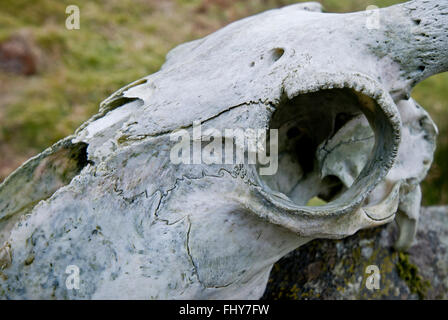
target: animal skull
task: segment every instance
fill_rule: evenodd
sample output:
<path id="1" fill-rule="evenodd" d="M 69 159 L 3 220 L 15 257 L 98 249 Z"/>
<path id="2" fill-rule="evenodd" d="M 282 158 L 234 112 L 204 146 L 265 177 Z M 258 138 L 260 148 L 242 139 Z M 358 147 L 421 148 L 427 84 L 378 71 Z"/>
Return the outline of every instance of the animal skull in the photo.
<path id="1" fill-rule="evenodd" d="M 286 253 L 315 238 L 340 238 L 351 235 L 361 229 L 382 225 L 397 219 L 402 230 L 396 246 L 404 249 L 411 244 L 416 227 L 421 195 L 419 185 L 431 164 L 435 145 L 436 127 L 428 115 L 410 96 L 411 88 L 425 77 L 448 70 L 448 2 L 433 0 L 418 0 L 378 10 L 379 28 L 368 28 L 369 11 L 344 14 L 322 13 L 318 3 L 303 3 L 265 12 L 236 22 L 202 39 L 181 45 L 171 51 L 161 70 L 121 89 L 101 104 L 99 113 L 79 128 L 74 135 L 66 138 L 24 164 L 0 185 L 0 241 L 4 244 L 0 252 L 0 298 L 53 298 L 64 299 L 116 298 L 157 299 L 230 298 L 238 299 L 259 298 L 263 293 L 272 265 Z M 275 175 L 260 175 L 261 164 L 172 163 L 170 154 L 176 142 L 169 138 L 177 129 L 193 134 L 195 121 L 200 121 L 204 138 L 206 131 L 251 128 L 278 129 L 278 169 Z M 66 270 L 74 270 L 79 269 L 79 289 L 68 286 Z M 327 204 L 315 207 L 306 204 L 314 195 L 327 200 Z M 236 147 L 249 152 L 247 144 L 232 140 Z"/>

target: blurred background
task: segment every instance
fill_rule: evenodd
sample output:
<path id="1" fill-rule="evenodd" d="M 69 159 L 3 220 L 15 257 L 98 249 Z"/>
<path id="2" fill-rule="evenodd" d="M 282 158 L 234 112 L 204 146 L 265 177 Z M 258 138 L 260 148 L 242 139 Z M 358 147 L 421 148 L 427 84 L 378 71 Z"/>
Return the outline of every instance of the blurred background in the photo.
<path id="1" fill-rule="evenodd" d="M 166 53 L 178 44 L 204 36 L 235 20 L 269 9 L 300 2 L 292 0 L 111 0 L 0 0 L 0 182 L 24 161 L 71 133 L 83 122 L 97 112 L 100 102 L 122 86 L 158 70 L 163 63 Z M 448 204 L 448 124 L 446 120 L 448 113 L 448 74 L 444 73 L 425 80 L 414 89 L 413 97 L 430 112 L 440 131 L 434 164 L 423 186 L 424 205 Z M 321 0 L 327 12 L 347 12 L 363 10 L 369 5 L 388 6 L 404 1 L 390 0 Z M 73 4 L 80 8 L 81 25 L 79 30 L 69 30 L 65 28 L 66 7 Z"/>

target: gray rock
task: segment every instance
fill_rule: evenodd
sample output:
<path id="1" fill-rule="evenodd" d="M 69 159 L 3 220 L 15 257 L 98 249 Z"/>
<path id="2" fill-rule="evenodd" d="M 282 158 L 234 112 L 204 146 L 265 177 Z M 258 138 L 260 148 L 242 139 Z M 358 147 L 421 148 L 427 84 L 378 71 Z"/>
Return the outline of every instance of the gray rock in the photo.
<path id="1" fill-rule="evenodd" d="M 448 299 L 448 206 L 423 208 L 421 212 L 421 218 L 415 242 L 407 253 L 394 251 L 393 244 L 398 232 L 395 224 L 391 224 L 375 229 L 361 231 L 353 236 L 340 240 L 315 240 L 294 251 L 275 264 L 263 298 L 268 299 L 421 299 Z M 369 290 L 366 286 L 367 275 L 366 268 L 370 265 L 377 265 L 380 271 L 380 289 Z M 365 254 L 367 250 L 372 253 Z"/>

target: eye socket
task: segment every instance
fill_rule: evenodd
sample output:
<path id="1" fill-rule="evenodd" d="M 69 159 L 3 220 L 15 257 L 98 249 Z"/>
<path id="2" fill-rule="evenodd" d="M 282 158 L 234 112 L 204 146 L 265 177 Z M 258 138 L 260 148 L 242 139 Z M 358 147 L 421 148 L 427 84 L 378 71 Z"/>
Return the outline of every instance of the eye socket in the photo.
<path id="1" fill-rule="evenodd" d="M 322 205 L 335 199 L 346 191 L 356 179 L 372 155 L 375 141 L 374 133 L 364 113 L 369 113 L 368 107 L 371 99 L 349 88 L 327 89 L 299 95 L 291 99 L 284 99 L 277 107 L 270 121 L 270 129 L 278 129 L 278 170 L 273 176 L 260 176 L 264 187 L 276 194 L 281 193 L 296 205 L 302 206 L 311 205 Z"/>

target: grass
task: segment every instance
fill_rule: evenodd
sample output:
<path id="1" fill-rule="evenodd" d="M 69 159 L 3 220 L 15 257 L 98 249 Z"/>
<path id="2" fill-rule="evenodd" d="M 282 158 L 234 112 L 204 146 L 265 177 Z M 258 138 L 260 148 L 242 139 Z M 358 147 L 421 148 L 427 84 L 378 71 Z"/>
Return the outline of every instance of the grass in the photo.
<path id="1" fill-rule="evenodd" d="M 163 63 L 165 54 L 176 45 L 208 34 L 234 20 L 269 9 L 298 2 L 290 0 L 169 0 L 164 1 L 150 0 L 92 0 L 88 1 L 58 0 L 2 0 L 0 15 L 0 41 L 20 32 L 26 34 L 34 43 L 40 54 L 38 74 L 30 77 L 0 73 L 0 180 L 26 159 L 44 149 L 63 137 L 70 134 L 84 121 L 97 112 L 99 103 L 114 91 L 126 84 L 158 70 Z M 448 74 L 443 74 L 424 81 L 415 89 L 414 94 L 418 101 L 431 112 L 440 129 L 439 147 L 436 156 L 436 161 L 424 185 L 425 204 L 448 203 L 448 124 L 444 122 L 448 111 Z M 363 10 L 369 5 L 387 6 L 403 1 L 385 0 L 325 0 L 321 2 L 328 12 L 343 12 Z M 65 8 L 72 3 L 78 5 L 81 13 L 81 29 L 69 31 L 65 27 Z"/>

